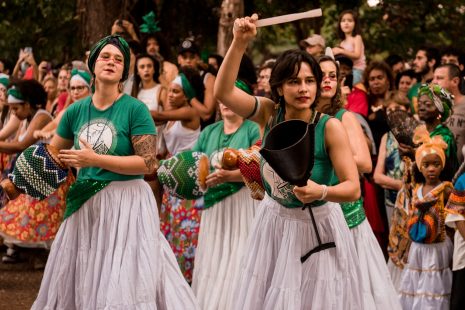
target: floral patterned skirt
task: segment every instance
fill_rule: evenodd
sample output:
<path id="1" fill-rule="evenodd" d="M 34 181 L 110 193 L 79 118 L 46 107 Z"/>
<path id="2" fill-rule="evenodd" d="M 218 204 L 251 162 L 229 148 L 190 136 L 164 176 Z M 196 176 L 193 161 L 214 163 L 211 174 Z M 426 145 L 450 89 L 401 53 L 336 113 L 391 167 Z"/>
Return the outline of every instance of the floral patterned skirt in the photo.
<path id="1" fill-rule="evenodd" d="M 160 218 L 160 229 L 169 243 L 176 257 L 181 270 L 187 282 L 191 284 L 194 265 L 195 251 L 197 246 L 200 223 L 200 211 L 196 209 L 194 200 L 183 200 L 172 195 L 165 191 L 163 195 Z"/>
<path id="2" fill-rule="evenodd" d="M 27 247 L 49 247 L 57 232 L 62 221 L 66 205 L 66 196 L 70 186 L 75 179 L 71 172 L 70 172 L 66 181 L 49 197 L 41 201 L 35 199 L 23 193 L 15 199 L 8 202 L 0 211 L 0 234 L 4 237 L 7 242 Z"/>

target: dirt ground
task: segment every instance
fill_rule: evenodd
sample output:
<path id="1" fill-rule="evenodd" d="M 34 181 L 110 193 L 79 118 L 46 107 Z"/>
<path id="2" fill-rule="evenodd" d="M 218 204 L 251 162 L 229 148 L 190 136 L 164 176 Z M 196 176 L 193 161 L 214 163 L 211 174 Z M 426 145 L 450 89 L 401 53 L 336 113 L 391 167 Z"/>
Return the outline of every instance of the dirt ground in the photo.
<path id="1" fill-rule="evenodd" d="M 21 262 L 14 264 L 5 264 L 0 261 L 0 309 L 19 310 L 30 309 L 37 295 L 43 275 L 43 270 L 42 266 L 47 254 L 46 250 L 30 249 L 25 249 L 21 251 Z M 1 246 L 0 249 L 0 257 L 4 255 L 6 251 L 5 247 Z"/>

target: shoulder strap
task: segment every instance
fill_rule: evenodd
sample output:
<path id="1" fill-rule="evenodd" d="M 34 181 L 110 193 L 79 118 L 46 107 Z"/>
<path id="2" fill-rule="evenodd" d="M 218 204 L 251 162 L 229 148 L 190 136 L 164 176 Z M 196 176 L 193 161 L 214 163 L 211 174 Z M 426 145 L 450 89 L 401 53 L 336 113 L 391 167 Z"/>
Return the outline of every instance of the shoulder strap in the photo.
<path id="1" fill-rule="evenodd" d="M 348 110 L 342 109 L 341 109 L 333 116 L 336 118 L 341 121 L 342 121 L 343 114 Z"/>
<path id="2" fill-rule="evenodd" d="M 317 124 L 319 121 L 321 117 L 321 115 L 322 113 L 318 111 L 316 111 L 315 117 L 312 123 L 315 124 Z"/>

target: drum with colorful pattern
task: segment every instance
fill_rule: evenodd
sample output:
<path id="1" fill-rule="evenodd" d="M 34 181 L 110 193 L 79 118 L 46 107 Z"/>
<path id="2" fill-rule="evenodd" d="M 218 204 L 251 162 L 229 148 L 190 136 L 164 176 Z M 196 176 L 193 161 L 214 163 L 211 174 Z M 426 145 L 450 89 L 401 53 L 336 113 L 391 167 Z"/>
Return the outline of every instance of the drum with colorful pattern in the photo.
<path id="1" fill-rule="evenodd" d="M 207 175 L 209 174 L 209 165 L 208 156 L 201 152 L 185 151 L 175 155 L 168 159 L 160 161 L 160 166 L 157 171 L 158 179 L 165 189 L 172 193 L 173 195 L 183 199 L 196 199 L 202 197 L 207 188 L 205 183 Z"/>
<path id="2" fill-rule="evenodd" d="M 8 175 L 8 179 L 3 180 L 1 184 L 9 199 L 13 199 L 21 193 L 24 193 L 38 200 L 42 200 L 46 198 L 56 191 L 61 184 L 67 179 L 69 169 L 61 162 L 57 156 L 59 151 L 54 147 L 48 144 L 40 143 L 32 145 L 26 149 L 19 155 L 12 172 Z"/>

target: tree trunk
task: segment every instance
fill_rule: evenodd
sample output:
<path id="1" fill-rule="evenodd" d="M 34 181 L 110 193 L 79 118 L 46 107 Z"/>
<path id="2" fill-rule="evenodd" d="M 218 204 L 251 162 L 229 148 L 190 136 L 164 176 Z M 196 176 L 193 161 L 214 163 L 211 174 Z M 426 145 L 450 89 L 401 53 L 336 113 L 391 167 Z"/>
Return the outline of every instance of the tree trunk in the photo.
<path id="1" fill-rule="evenodd" d="M 221 7 L 221 10 L 218 30 L 217 49 L 217 53 L 223 56 L 225 55 L 232 41 L 233 37 L 232 30 L 233 24 L 235 19 L 244 15 L 244 5 L 243 0 L 223 0 Z"/>
<path id="2" fill-rule="evenodd" d="M 89 48 L 101 38 L 110 34 L 113 23 L 118 19 L 129 19 L 129 13 L 132 7 L 134 0 L 113 0 L 110 5 L 107 1 L 91 0 L 77 0 L 77 14 L 79 18 L 81 34 L 83 45 Z"/>

